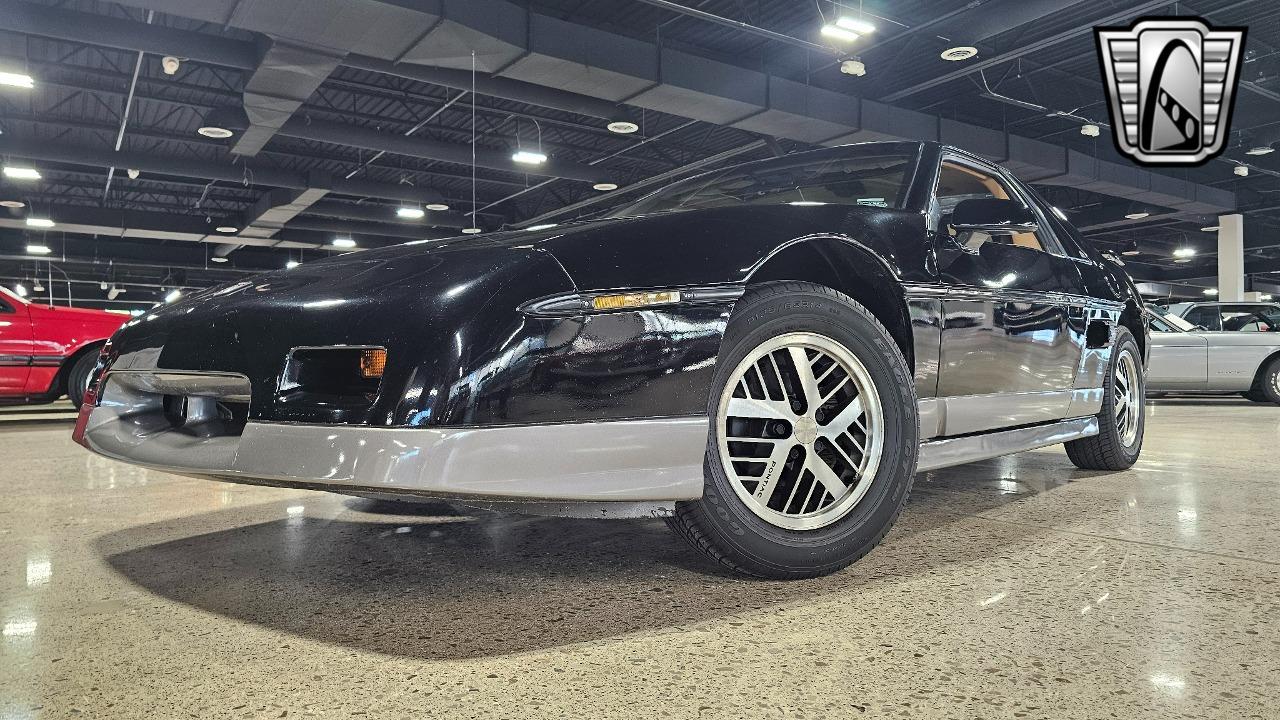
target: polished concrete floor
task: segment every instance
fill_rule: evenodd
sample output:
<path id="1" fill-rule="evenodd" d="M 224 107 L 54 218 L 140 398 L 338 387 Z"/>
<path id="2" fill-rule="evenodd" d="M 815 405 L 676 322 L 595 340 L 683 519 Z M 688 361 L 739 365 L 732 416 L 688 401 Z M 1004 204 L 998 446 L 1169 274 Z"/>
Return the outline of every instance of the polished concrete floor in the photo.
<path id="1" fill-rule="evenodd" d="M 824 579 L 789 583 L 751 581 L 719 574 L 656 521 L 585 521 L 457 513 L 444 505 L 398 506 L 326 494 L 211 483 L 138 469 L 89 455 L 71 443 L 65 420 L 0 418 L 0 718 L 557 717 L 1280 718 L 1280 408 L 1233 400 L 1165 400 L 1151 405 L 1146 448 L 1137 468 L 1117 475 L 1077 471 L 1058 448 L 921 475 L 901 520 L 883 545 L 850 569 Z"/>

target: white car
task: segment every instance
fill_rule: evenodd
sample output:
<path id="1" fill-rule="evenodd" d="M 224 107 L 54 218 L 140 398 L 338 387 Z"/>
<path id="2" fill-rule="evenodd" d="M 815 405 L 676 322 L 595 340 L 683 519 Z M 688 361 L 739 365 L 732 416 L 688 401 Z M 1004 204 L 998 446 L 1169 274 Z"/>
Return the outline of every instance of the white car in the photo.
<path id="1" fill-rule="evenodd" d="M 1209 330 L 1191 323 L 1175 314 L 1161 312 L 1148 307 L 1147 314 L 1151 337 L 1151 349 L 1147 381 L 1148 394 L 1153 395 L 1171 392 L 1186 393 L 1240 394 L 1253 401 L 1280 404 L 1280 332 L 1252 332 Z"/>

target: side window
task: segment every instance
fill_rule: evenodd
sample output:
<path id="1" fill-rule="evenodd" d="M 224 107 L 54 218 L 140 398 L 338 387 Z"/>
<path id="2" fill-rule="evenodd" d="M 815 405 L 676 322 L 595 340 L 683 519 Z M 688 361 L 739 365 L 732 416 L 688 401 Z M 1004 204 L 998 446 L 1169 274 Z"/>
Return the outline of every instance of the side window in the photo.
<path id="1" fill-rule="evenodd" d="M 1151 331 L 1162 332 L 1175 332 L 1172 328 L 1163 321 L 1154 316 L 1148 316 L 1148 326 Z"/>
<path id="2" fill-rule="evenodd" d="M 1226 331 L 1247 332 L 1268 332 L 1275 329 L 1264 308 L 1249 306 L 1222 306 L 1221 311 L 1222 330 Z"/>
<path id="3" fill-rule="evenodd" d="M 10 314 L 15 312 L 12 306 L 2 297 L 0 297 L 0 314 L 4 314 L 8 313 Z"/>
<path id="4" fill-rule="evenodd" d="M 966 242 L 965 238 L 957 237 L 955 229 L 951 227 L 950 220 L 955 207 L 964 200 L 977 199 L 994 199 L 1024 201 L 1019 195 L 1011 190 L 1001 178 L 988 172 L 951 160 L 944 160 L 940 169 L 936 193 L 940 216 L 940 231 L 949 232 L 961 242 Z M 996 234 L 982 240 L 1050 253 L 1057 246 L 1045 237 L 1046 229 L 1035 232 Z"/>
<path id="5" fill-rule="evenodd" d="M 1222 331 L 1221 315 L 1217 307 L 1211 306 L 1200 306 L 1191 309 L 1184 317 L 1190 324 L 1202 326 L 1211 331 Z"/>

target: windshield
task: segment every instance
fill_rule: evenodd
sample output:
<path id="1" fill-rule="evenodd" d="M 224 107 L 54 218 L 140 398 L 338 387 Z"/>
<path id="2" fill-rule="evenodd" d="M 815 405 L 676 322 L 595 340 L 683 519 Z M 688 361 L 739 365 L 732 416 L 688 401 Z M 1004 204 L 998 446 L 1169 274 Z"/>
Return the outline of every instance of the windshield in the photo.
<path id="1" fill-rule="evenodd" d="M 789 163 L 786 159 L 746 164 L 684 180 L 643 198 L 632 205 L 612 213 L 612 218 L 675 211 L 746 205 L 784 204 L 801 205 L 852 205 L 900 209 L 904 202 L 911 171 L 915 163 L 915 154 L 901 151 L 886 152 L 884 148 L 868 149 L 865 154 L 847 154 L 836 157 L 824 152 L 817 157 L 796 156 Z"/>

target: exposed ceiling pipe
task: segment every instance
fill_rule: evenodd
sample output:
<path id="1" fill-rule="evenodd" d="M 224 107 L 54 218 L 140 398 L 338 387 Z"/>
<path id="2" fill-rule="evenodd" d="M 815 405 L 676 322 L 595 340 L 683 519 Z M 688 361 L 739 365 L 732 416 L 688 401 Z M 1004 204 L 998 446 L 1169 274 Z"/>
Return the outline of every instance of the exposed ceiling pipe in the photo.
<path id="1" fill-rule="evenodd" d="M 326 201 L 317 203 L 303 211 L 302 215 L 401 224 L 411 227 L 446 227 L 461 228 L 470 226 L 470 220 L 457 213 L 438 211 L 426 211 L 425 219 L 399 219 L 396 214 L 397 207 L 379 204 Z"/>
<path id="2" fill-rule="evenodd" d="M 470 146 L 391 134 L 347 124 L 304 118 L 294 118 L 283 125 L 277 133 L 290 137 L 391 153 L 470 166 L 472 160 L 472 150 Z M 595 183 L 617 180 L 606 170 L 577 163 L 550 160 L 536 165 L 525 165 L 514 162 L 508 152 L 482 148 L 478 148 L 475 157 L 477 166 L 507 172 L 558 177 Z"/>
<path id="3" fill-rule="evenodd" d="M 735 20 L 666 0 L 638 0 L 643 3 L 702 20 L 748 33 L 805 50 L 837 55 L 846 55 L 844 50 L 813 43 L 741 21 Z"/>
<path id="4" fill-rule="evenodd" d="M 425 227 L 417 227 L 389 224 L 376 224 L 364 222 L 348 222 L 320 218 L 300 217 L 286 224 L 286 230 L 305 230 L 336 233 L 346 233 L 360 235 L 372 235 L 413 240 L 422 239 L 437 239 L 457 236 L 456 232 L 438 230 Z"/>
<path id="5" fill-rule="evenodd" d="M 136 60 L 129 88 L 127 93 L 115 142 L 114 149 L 118 153 L 121 148 L 132 106 L 141 67 L 145 55 L 144 51 L 138 51 Z M 110 166 L 104 187 L 102 201 L 106 202 L 115 172 L 115 166 Z M 146 24 L 150 26 L 154 17 L 154 10 L 147 12 Z"/>
<path id="6" fill-rule="evenodd" d="M 38 160 L 102 167 L 119 166 L 135 168 L 146 172 L 304 190 L 314 187 L 308 174 L 244 164 L 205 162 L 126 151 L 118 153 L 103 149 L 31 140 L 20 140 L 9 134 L 0 135 L 0 153 Z M 327 185 L 330 191 L 337 194 L 421 203 L 443 202 L 443 196 L 434 190 L 402 184 L 382 183 L 356 179 L 334 179 Z"/>

